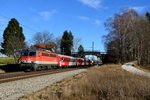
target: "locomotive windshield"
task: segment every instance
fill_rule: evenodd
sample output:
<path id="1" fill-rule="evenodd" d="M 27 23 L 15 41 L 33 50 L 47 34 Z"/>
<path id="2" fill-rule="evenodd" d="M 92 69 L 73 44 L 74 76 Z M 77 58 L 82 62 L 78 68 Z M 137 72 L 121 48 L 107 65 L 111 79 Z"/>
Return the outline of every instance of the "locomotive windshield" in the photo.
<path id="1" fill-rule="evenodd" d="M 36 52 L 29 52 L 29 56 L 36 56 Z"/>
<path id="2" fill-rule="evenodd" d="M 27 52 L 22 52 L 22 56 L 36 56 L 36 52 L 31 52 L 27 51 L 29 52 L 25 51 Z"/>

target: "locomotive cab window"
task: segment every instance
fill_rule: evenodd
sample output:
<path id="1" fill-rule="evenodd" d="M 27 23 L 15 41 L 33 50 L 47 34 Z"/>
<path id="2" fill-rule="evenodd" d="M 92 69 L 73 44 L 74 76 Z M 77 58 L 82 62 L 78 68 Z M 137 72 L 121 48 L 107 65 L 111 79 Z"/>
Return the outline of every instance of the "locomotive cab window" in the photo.
<path id="1" fill-rule="evenodd" d="M 36 52 L 22 52 L 22 54 L 20 55 L 25 56 L 36 56 Z"/>
<path id="2" fill-rule="evenodd" d="M 29 56 L 36 56 L 36 52 L 29 52 Z"/>
<path id="3" fill-rule="evenodd" d="M 20 55 L 24 56 L 28 56 L 29 53 L 27 52 L 22 52 L 22 54 Z"/>

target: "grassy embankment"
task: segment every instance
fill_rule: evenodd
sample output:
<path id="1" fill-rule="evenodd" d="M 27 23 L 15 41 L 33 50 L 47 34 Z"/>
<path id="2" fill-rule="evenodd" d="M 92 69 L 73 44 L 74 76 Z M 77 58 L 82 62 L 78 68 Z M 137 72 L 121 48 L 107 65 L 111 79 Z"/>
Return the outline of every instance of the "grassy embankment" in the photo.
<path id="1" fill-rule="evenodd" d="M 5 71 L 1 69 L 4 65 L 11 64 L 15 64 L 14 58 L 12 57 L 0 57 L 0 73 L 4 73 Z"/>
<path id="2" fill-rule="evenodd" d="M 14 58 L 12 57 L 0 57 L 0 66 L 10 64 L 15 64 Z"/>
<path id="3" fill-rule="evenodd" d="M 40 99 L 45 100 L 150 100 L 150 78 L 149 78 L 142 76 L 135 75 L 125 71 L 126 70 L 121 69 L 121 65 L 104 65 L 98 68 L 92 68 L 88 71 L 83 73 L 66 79 L 62 81 L 47 87 L 46 88 L 31 95 L 27 97 L 23 97 L 19 99 L 38 100 Z"/>

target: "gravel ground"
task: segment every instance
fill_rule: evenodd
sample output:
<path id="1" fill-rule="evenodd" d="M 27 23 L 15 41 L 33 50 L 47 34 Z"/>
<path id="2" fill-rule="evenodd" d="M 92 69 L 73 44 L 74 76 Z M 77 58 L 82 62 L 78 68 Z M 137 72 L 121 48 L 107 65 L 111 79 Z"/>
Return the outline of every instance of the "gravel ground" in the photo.
<path id="1" fill-rule="evenodd" d="M 134 63 L 127 63 L 123 65 L 122 64 L 122 68 L 128 71 L 128 72 L 132 72 L 131 73 L 140 75 L 145 76 L 150 78 L 150 73 L 148 72 L 146 72 L 142 70 L 138 69 L 134 67 L 133 68 Z"/>
<path id="2" fill-rule="evenodd" d="M 58 73 L 50 75 L 41 76 L 34 78 L 32 78 L 21 80 L 5 83 L 0 84 L 0 100 L 16 100 L 20 97 L 31 94 L 32 93 L 42 89 L 49 85 L 57 82 L 63 80 L 63 79 L 72 75 L 74 75 L 84 71 L 86 71 L 86 69 L 81 69 L 73 71 Z"/>

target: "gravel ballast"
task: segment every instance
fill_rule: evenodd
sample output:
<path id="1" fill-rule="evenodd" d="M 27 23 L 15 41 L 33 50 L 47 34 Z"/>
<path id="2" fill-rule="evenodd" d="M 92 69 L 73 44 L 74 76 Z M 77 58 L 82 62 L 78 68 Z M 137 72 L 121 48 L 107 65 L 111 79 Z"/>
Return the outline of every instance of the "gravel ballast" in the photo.
<path id="1" fill-rule="evenodd" d="M 78 74 L 81 72 L 86 71 L 86 69 L 81 69 L 77 70 L 71 71 L 59 73 L 49 75 L 41 76 L 33 78 L 32 78 L 21 80 L 5 83 L 0 84 L 0 100 L 16 100 L 20 97 L 31 94 L 32 93 L 42 89 L 49 85 L 57 82 L 63 80 L 63 79 L 73 75 Z"/>

